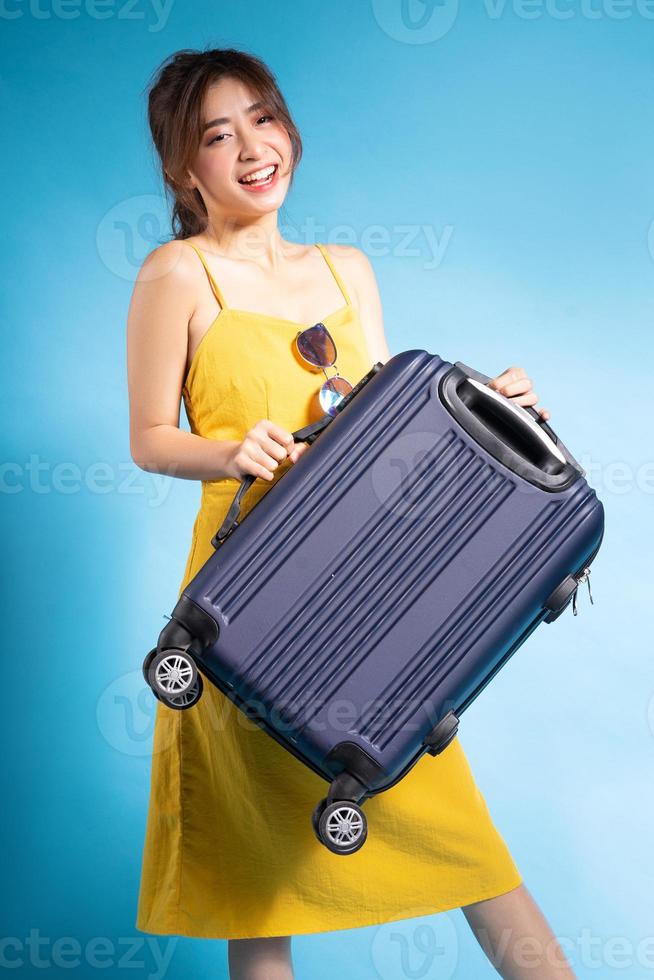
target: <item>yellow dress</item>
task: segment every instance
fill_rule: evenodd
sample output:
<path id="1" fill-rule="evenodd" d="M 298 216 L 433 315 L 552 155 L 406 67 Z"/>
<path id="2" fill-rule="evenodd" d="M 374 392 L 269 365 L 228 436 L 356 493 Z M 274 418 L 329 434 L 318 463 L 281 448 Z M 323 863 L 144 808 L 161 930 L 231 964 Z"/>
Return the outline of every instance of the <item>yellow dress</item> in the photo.
<path id="1" fill-rule="evenodd" d="M 364 803 L 370 835 L 361 849 L 346 857 L 332 853 L 314 837 L 310 814 L 330 785 L 242 714 L 224 694 L 205 679 L 203 696 L 194 707 L 181 712 L 157 703 L 149 800 L 136 926 L 147 933 L 230 939 L 290 935 L 367 926 L 451 909 L 507 892 L 521 883 L 521 875 L 492 820 L 457 737 L 438 758 L 425 754 L 398 784 Z M 294 337 L 306 324 L 228 307 L 201 252 L 194 245 L 222 311 L 202 338 L 193 359 L 182 391 L 191 431 L 209 439 L 240 440 L 259 419 L 269 418 L 292 432 L 321 416 L 315 397 L 324 375 L 308 368 L 294 352 Z M 324 245 L 317 245 L 344 296 L 345 304 L 323 319 L 338 346 L 337 371 L 354 385 L 372 366 L 358 314 Z M 213 552 L 210 540 L 223 519 L 240 482 L 234 479 L 202 482 L 202 494 L 180 592 Z M 245 514 L 292 464 L 287 458 L 276 470 L 274 481 L 256 480 L 244 498 Z"/>

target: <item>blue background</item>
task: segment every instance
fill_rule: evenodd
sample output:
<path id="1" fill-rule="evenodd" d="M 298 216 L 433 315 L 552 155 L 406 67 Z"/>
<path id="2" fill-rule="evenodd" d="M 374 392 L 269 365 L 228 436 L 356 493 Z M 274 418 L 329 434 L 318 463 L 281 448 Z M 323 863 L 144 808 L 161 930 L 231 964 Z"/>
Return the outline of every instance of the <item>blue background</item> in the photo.
<path id="1" fill-rule="evenodd" d="M 350 241 L 366 250 L 378 275 L 391 353 L 419 346 L 495 375 L 513 363 L 525 366 L 563 439 L 582 462 L 606 509 L 607 536 L 592 573 L 595 606 L 580 592 L 580 614 L 539 630 L 465 716 L 460 737 L 491 811 L 535 897 L 569 951 L 579 976 L 646 977 L 654 967 L 654 922 L 651 915 L 654 712 L 650 627 L 653 467 L 650 435 L 654 195 L 652 118 L 654 11 L 634 3 L 586 2 L 436 4 L 432 11 L 412 0 L 403 23 L 401 0 L 232 4 L 176 0 L 159 16 L 147 0 L 98 7 L 12 2 L 0 14 L 5 58 L 0 100 L 10 141 L 3 154 L 5 349 L 2 527 L 5 546 L 4 760 L 7 786 L 2 932 L 14 945 L 2 949 L 28 975 L 43 975 L 28 945 L 31 929 L 53 974 L 92 975 L 84 947 L 94 937 L 105 937 L 105 977 L 121 976 L 133 942 L 134 975 L 157 975 L 154 954 L 134 925 L 148 795 L 153 699 L 142 687 L 140 665 L 177 597 L 200 486 L 139 471 L 129 456 L 124 326 L 134 278 L 145 255 L 169 234 L 146 123 L 144 90 L 153 69 L 174 49 L 235 45 L 261 55 L 274 70 L 304 138 L 305 156 L 280 218 L 285 234 L 298 240 Z M 384 926 L 296 937 L 293 954 L 298 977 L 494 977 L 459 911 Z M 166 977 L 227 976 L 227 942 L 150 936 L 168 963 Z M 82 947 L 79 967 L 57 966 L 55 941 L 72 936 Z M 448 964 L 419 952 L 425 935 L 446 941 Z"/>

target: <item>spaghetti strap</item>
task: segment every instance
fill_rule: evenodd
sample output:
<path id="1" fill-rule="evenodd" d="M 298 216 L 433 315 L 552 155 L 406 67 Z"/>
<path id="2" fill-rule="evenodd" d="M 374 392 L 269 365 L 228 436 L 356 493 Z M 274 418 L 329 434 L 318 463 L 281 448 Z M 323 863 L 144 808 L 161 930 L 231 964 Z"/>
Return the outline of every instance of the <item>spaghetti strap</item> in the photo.
<path id="1" fill-rule="evenodd" d="M 315 243 L 328 265 L 344 297 L 347 307 L 352 305 L 348 294 L 342 279 L 335 267 L 332 260 L 327 251 L 326 246 L 320 243 Z"/>
<path id="2" fill-rule="evenodd" d="M 199 248 L 187 241 L 187 244 L 191 246 L 198 255 L 204 267 L 214 293 L 219 303 L 222 310 L 227 308 L 227 305 L 224 299 L 224 297 L 213 276 L 202 253 Z"/>

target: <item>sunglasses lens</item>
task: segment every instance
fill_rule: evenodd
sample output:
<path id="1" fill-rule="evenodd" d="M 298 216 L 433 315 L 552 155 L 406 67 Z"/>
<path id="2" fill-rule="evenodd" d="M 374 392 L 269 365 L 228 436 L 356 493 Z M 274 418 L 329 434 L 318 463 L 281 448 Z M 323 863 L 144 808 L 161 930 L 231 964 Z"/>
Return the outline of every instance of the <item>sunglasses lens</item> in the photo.
<path id="1" fill-rule="evenodd" d="M 352 385 L 340 376 L 328 379 L 322 386 L 319 394 L 320 402 L 323 412 L 333 415 L 337 414 L 337 406 L 341 401 L 352 389 Z"/>
<path id="2" fill-rule="evenodd" d="M 336 359 L 336 350 L 332 339 L 324 325 L 319 323 L 302 331 L 297 338 L 297 344 L 300 354 L 310 363 L 318 367 L 332 367 Z"/>

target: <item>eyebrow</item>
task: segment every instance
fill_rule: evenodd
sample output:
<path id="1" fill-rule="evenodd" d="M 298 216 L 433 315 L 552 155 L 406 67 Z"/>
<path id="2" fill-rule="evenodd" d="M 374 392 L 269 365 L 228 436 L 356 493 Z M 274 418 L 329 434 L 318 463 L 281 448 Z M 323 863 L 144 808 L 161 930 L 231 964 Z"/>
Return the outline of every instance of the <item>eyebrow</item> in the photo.
<path id="1" fill-rule="evenodd" d="M 219 117 L 203 124 L 203 128 L 202 132 L 204 132 L 208 129 L 214 126 L 230 122 L 231 121 L 230 117 Z M 247 107 L 246 113 L 250 114 L 264 107 L 265 103 L 262 101 L 258 101 Z"/>

